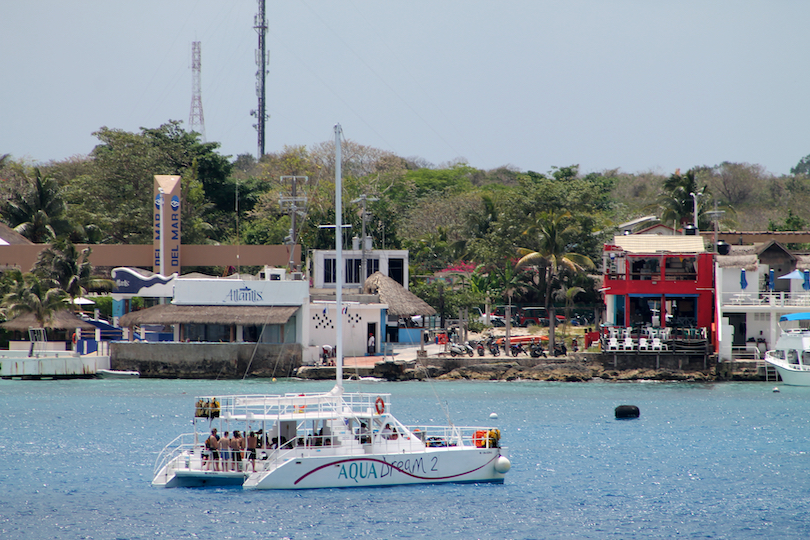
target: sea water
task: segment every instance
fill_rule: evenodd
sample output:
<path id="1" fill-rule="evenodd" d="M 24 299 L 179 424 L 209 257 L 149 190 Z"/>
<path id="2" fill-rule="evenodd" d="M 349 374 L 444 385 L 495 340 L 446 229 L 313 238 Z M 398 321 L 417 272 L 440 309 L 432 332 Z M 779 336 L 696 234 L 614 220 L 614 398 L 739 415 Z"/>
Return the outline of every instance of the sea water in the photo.
<path id="1" fill-rule="evenodd" d="M 497 424 L 513 465 L 503 485 L 433 485 L 292 491 L 245 491 L 233 488 L 165 489 L 150 487 L 156 454 L 178 434 L 190 431 L 195 397 L 242 393 L 312 392 L 330 389 L 332 383 L 295 381 L 136 380 L 0 381 L 0 451 L 0 538 L 186 539 L 273 538 L 465 538 L 810 538 L 810 413 L 810 388 L 783 387 L 773 393 L 774 383 L 611 383 L 477 382 L 347 383 L 347 391 L 392 393 L 392 411 L 403 423 L 444 424 L 448 418 L 457 425 Z M 637 420 L 615 420 L 614 408 L 622 404 L 638 405 L 642 414 Z"/>

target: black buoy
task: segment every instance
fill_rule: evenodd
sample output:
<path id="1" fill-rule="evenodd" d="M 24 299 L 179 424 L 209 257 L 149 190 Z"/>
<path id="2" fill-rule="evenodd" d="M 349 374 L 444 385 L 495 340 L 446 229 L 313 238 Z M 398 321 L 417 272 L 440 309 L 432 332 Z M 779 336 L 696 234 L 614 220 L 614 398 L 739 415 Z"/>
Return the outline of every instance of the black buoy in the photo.
<path id="1" fill-rule="evenodd" d="M 620 405 L 615 408 L 615 418 L 620 419 L 628 419 L 637 418 L 641 415 L 638 407 L 634 405 Z"/>

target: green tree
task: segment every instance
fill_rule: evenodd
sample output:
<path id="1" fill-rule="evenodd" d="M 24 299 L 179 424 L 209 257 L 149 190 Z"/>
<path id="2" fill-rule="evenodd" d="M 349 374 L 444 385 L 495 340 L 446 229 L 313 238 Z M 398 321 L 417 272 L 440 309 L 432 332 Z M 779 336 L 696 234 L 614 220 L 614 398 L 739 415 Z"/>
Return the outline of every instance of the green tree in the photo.
<path id="1" fill-rule="evenodd" d="M 52 245 L 40 253 L 32 272 L 41 280 L 41 283 L 60 288 L 70 297 L 71 305 L 75 307 L 74 300 L 86 294 L 88 289 L 99 290 L 110 290 L 112 286 L 111 280 L 93 277 L 93 269 L 89 259 L 91 248 L 86 248 L 80 251 L 67 239 L 59 239 Z"/>
<path id="2" fill-rule="evenodd" d="M 205 201 L 216 203 L 222 211 L 233 212 L 234 195 L 225 183 L 231 167 L 227 157 L 217 154 L 218 143 L 203 143 L 198 140 L 199 134 L 183 132 L 178 121 L 171 121 L 155 129 L 142 128 L 138 134 L 105 127 L 93 134 L 101 141 L 90 154 L 93 162 L 92 172 L 75 179 L 67 188 L 66 193 L 70 216 L 76 223 L 92 223 L 104 232 L 103 243 L 145 244 L 152 239 L 153 176 L 157 174 L 179 175 L 186 180 L 188 176 L 201 183 Z M 190 193 L 183 194 L 184 216 L 190 213 L 200 216 L 200 222 L 206 222 L 205 215 L 213 210 L 206 206 L 197 209 L 191 208 Z M 183 240 L 209 235 L 209 231 L 195 232 L 193 218 L 190 223 L 184 223 Z"/>
<path id="3" fill-rule="evenodd" d="M 708 230 L 712 224 L 711 219 L 704 212 L 710 209 L 711 194 L 706 184 L 699 186 L 696 170 L 693 169 L 682 175 L 679 169 L 663 182 L 663 190 L 659 196 L 660 220 L 666 224 L 674 223 L 678 225 L 687 224 L 694 220 L 694 194 L 697 194 L 698 204 L 698 230 Z"/>
<path id="4" fill-rule="evenodd" d="M 550 347 L 554 348 L 554 307 L 551 302 L 553 285 L 562 267 L 567 268 L 573 272 L 580 272 L 585 269 L 595 268 L 594 263 L 586 256 L 570 251 L 566 237 L 575 232 L 575 227 L 569 224 L 572 216 L 568 213 L 559 214 L 551 211 L 541 215 L 536 223 L 526 231 L 526 235 L 537 239 L 538 250 L 519 248 L 518 253 L 522 256 L 515 267 L 519 269 L 524 267 L 531 266 L 544 269 L 546 286 L 545 301 L 545 306 L 549 313 L 550 325 L 549 329 Z"/>
<path id="5" fill-rule="evenodd" d="M 19 275 L 19 280 L 13 283 L 3 300 L 3 307 L 8 317 L 12 319 L 20 315 L 29 314 L 33 315 L 40 327 L 44 327 L 52 318 L 56 312 L 67 308 L 65 291 L 57 287 L 49 287 L 48 281 L 42 281 L 32 273 Z"/>
<path id="6" fill-rule="evenodd" d="M 34 178 L 28 178 L 28 185 L 20 192 L 14 194 L 11 199 L 5 202 L 0 209 L 4 221 L 25 237 L 35 243 L 45 243 L 58 236 L 70 232 L 70 224 L 65 218 L 65 204 L 61 195 L 59 186 L 53 178 L 42 174 L 39 168 L 33 168 Z"/>

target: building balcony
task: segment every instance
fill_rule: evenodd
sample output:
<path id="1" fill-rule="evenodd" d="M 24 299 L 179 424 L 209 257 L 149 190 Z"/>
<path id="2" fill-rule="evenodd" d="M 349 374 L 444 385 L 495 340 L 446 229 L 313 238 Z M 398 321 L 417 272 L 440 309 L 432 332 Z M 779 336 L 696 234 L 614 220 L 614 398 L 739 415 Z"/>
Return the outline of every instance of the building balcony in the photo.
<path id="1" fill-rule="evenodd" d="M 754 291 L 748 292 L 743 290 L 742 292 L 726 293 L 722 293 L 721 298 L 721 302 L 724 311 L 733 311 L 737 308 L 800 308 L 810 310 L 810 291 L 794 292 L 776 292 L 766 291 L 760 292 Z"/>

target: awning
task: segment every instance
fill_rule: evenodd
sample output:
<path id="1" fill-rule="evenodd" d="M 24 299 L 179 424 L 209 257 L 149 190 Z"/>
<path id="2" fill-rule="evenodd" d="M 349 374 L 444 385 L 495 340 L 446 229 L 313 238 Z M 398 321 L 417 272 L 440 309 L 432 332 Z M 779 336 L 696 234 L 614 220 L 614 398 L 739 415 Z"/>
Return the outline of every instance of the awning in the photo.
<path id="1" fill-rule="evenodd" d="M 195 306 L 166 304 L 156 306 L 146 309 L 129 313 L 120 318 L 120 326 L 129 327 L 145 324 L 211 324 L 253 326 L 285 324 L 300 307 L 296 306 Z"/>

